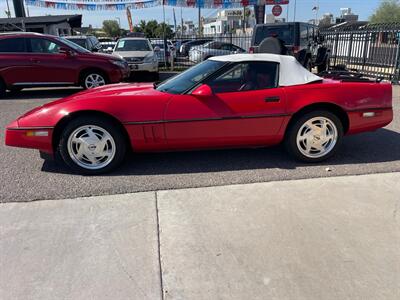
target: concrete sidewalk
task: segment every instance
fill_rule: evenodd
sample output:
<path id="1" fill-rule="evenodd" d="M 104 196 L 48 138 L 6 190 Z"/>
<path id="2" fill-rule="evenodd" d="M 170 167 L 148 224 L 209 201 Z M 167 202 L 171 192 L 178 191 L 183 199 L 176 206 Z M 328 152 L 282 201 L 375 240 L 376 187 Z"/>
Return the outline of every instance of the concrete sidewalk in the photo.
<path id="1" fill-rule="evenodd" d="M 8 203 L 0 205 L 0 299 L 185 299 L 352 299 L 400 299 L 400 173 L 325 178 L 130 194 L 54 201 L 41 201 L 26 203 Z"/>

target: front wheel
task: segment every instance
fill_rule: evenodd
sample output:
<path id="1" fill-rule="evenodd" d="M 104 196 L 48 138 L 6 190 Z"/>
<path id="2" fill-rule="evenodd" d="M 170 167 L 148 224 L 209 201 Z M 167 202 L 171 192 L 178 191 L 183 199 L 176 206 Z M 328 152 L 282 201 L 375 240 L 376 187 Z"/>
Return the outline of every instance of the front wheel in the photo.
<path id="1" fill-rule="evenodd" d="M 72 120 L 65 128 L 61 136 L 58 147 L 59 154 L 67 165 L 76 172 L 82 174 L 94 175 L 108 172 L 116 168 L 124 159 L 126 151 L 126 143 L 122 132 L 114 123 L 102 118 L 89 116 L 90 117 L 83 117 Z"/>
<path id="2" fill-rule="evenodd" d="M 339 118 L 334 114 L 327 111 L 315 111 L 304 115 L 295 121 L 288 130 L 285 141 L 285 145 L 289 153 L 298 160 L 306 162 L 319 162 L 325 160 L 334 155 L 341 143 L 343 136 L 343 126 Z"/>
<path id="3" fill-rule="evenodd" d="M 85 89 L 90 89 L 101 86 L 105 85 L 107 82 L 105 75 L 100 72 L 96 71 L 91 71 L 93 72 L 87 72 L 83 74 L 81 82 L 81 86 Z"/>

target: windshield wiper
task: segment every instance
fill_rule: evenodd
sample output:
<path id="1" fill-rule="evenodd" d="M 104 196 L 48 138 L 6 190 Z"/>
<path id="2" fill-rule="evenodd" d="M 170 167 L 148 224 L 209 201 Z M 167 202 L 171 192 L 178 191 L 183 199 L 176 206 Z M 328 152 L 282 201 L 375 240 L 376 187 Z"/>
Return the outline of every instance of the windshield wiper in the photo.
<path id="1" fill-rule="evenodd" d="M 156 89 L 161 82 L 162 81 L 157 81 L 153 83 L 153 88 Z"/>

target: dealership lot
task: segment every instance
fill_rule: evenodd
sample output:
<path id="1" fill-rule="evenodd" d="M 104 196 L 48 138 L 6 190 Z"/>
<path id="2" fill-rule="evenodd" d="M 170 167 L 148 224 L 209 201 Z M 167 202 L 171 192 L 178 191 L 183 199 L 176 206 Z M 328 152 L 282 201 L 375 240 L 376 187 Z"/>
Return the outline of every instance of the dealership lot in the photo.
<path id="1" fill-rule="evenodd" d="M 394 106 L 395 120 L 386 128 L 370 133 L 346 137 L 342 148 L 334 158 L 324 163 L 308 165 L 292 161 L 280 146 L 266 149 L 244 149 L 192 152 L 147 154 L 133 155 L 128 158 L 123 167 L 112 173 L 104 176 L 88 177 L 70 174 L 68 169 L 53 162 L 45 162 L 39 158 L 38 152 L 27 149 L 4 147 L 4 129 L 0 134 L 2 141 L 0 148 L 2 183 L 0 187 L 0 198 L 2 202 L 71 198 L 96 195 L 102 195 L 194 187 L 270 181 L 290 179 L 400 171 L 400 122 L 397 117 L 400 112 L 400 88 L 394 87 Z M 23 91 L 17 95 L 10 95 L 5 99 L 0 100 L 0 123 L 2 128 L 24 112 L 36 106 L 71 94 L 80 90 L 73 88 L 44 90 L 39 89 Z"/>

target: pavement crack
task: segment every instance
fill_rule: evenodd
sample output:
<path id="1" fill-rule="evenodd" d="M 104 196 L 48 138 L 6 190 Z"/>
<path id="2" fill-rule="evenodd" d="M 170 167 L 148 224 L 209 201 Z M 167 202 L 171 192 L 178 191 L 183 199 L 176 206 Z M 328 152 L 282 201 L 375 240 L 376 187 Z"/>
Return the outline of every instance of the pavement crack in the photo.
<path id="1" fill-rule="evenodd" d="M 159 214 L 158 201 L 158 193 L 159 192 L 155 191 L 155 205 L 156 211 L 157 231 L 157 237 L 158 255 L 159 269 L 160 283 L 161 295 L 161 299 L 164 300 L 164 294 L 163 275 L 162 267 L 161 250 L 160 230 Z"/>

